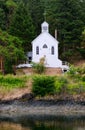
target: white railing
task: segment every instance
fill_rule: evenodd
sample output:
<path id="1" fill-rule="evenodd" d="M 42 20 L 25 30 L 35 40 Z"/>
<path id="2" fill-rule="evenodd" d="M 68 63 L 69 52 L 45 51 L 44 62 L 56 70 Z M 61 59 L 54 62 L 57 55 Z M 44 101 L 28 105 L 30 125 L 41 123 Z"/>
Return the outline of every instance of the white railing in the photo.
<path id="1" fill-rule="evenodd" d="M 62 65 L 66 65 L 69 66 L 69 63 L 66 61 L 62 61 Z"/>

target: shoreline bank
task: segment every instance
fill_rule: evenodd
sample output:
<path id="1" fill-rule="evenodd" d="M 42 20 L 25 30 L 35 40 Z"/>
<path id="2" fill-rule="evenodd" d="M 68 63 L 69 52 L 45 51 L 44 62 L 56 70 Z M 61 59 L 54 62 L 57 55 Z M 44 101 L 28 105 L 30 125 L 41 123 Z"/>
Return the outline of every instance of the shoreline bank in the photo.
<path id="1" fill-rule="evenodd" d="M 43 116 L 85 116 L 85 101 L 80 102 L 82 101 L 77 102 L 72 100 L 63 100 L 59 101 L 53 100 L 40 100 L 30 99 L 32 100 L 24 101 L 15 100 L 13 101 L 8 101 L 0 102 L 0 116 L 6 116 L 4 117 L 10 116 L 14 117 L 19 116 L 17 117 L 28 115 L 41 116 L 45 115 Z"/>

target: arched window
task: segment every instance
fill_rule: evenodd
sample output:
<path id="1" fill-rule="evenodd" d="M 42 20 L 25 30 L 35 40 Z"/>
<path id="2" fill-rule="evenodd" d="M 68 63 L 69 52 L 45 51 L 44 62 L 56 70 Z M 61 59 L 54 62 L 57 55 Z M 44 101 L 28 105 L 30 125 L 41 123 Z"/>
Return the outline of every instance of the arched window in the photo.
<path id="1" fill-rule="evenodd" d="M 46 44 L 45 45 L 44 43 L 43 48 L 48 48 Z"/>
<path id="2" fill-rule="evenodd" d="M 39 52 L 39 46 L 37 46 L 36 49 L 36 53 L 38 56 Z"/>
<path id="3" fill-rule="evenodd" d="M 52 45 L 51 50 L 51 54 L 54 55 L 54 47 Z"/>

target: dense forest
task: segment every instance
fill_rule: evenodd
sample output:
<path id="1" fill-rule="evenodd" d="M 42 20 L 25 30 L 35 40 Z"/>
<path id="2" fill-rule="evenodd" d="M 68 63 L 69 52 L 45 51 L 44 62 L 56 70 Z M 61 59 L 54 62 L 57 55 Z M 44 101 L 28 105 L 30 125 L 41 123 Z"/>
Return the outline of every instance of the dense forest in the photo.
<path id="1" fill-rule="evenodd" d="M 50 33 L 54 36 L 55 29 L 57 29 L 58 34 L 59 48 L 60 58 L 63 60 L 71 61 L 71 57 L 74 58 L 74 57 L 78 58 L 83 57 L 81 58 L 85 58 L 85 0 L 36 0 L 0 0 L 0 55 L 4 60 L 4 64 L 6 71 L 10 71 L 8 68 L 18 63 L 18 61 L 26 59 L 25 58 L 25 54 L 26 52 L 31 50 L 31 41 L 39 34 L 41 30 L 40 26 L 43 21 L 45 20 L 49 23 L 50 27 Z"/>

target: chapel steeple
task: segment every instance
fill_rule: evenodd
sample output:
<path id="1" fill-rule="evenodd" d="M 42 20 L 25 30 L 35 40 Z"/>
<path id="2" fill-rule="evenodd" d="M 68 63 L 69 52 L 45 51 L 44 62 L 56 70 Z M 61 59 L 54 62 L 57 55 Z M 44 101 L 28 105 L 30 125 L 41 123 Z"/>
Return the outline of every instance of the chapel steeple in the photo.
<path id="1" fill-rule="evenodd" d="M 41 26 L 42 32 L 41 30 L 42 34 L 44 32 L 49 32 L 49 25 L 46 21 L 42 23 Z"/>

